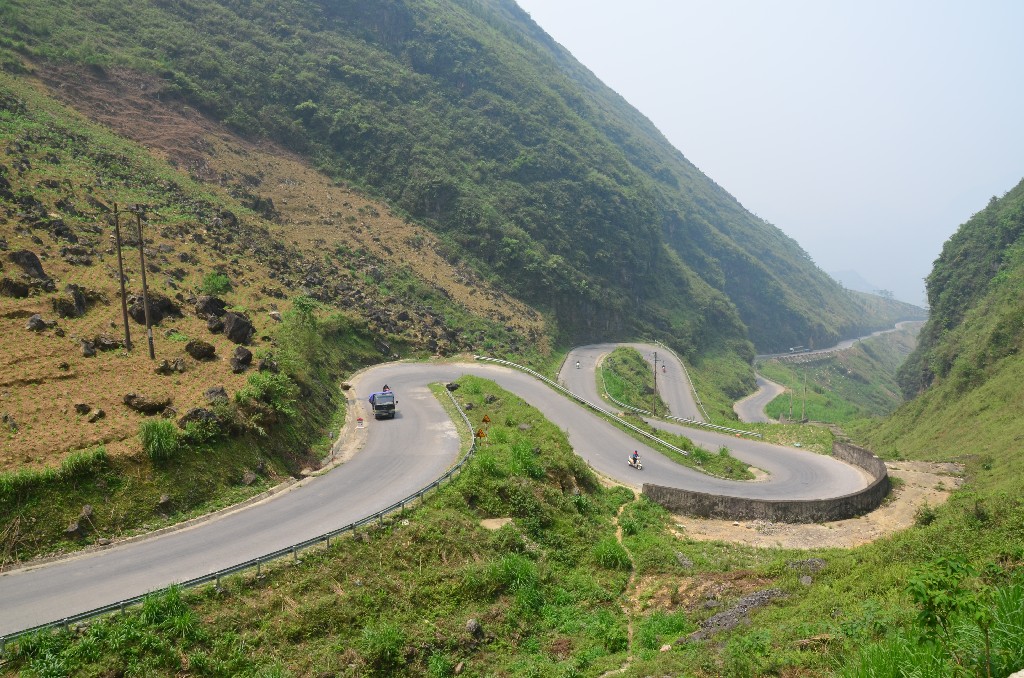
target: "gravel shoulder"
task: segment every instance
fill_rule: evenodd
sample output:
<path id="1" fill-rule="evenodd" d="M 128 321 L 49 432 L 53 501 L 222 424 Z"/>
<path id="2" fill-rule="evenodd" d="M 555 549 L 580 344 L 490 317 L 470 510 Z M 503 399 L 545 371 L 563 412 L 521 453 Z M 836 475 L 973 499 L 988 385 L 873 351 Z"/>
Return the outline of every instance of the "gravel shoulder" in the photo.
<path id="1" fill-rule="evenodd" d="M 857 518 L 820 524 L 793 524 L 756 521 L 743 522 L 700 519 L 683 516 L 674 516 L 677 537 L 703 541 L 719 540 L 759 547 L 773 547 L 795 549 L 834 548 L 849 548 L 865 544 L 913 525 L 917 511 L 926 503 L 933 507 L 944 503 L 952 491 L 963 484 L 963 466 L 958 464 L 911 461 L 887 461 L 890 476 L 904 481 L 882 506 L 871 513 Z"/>

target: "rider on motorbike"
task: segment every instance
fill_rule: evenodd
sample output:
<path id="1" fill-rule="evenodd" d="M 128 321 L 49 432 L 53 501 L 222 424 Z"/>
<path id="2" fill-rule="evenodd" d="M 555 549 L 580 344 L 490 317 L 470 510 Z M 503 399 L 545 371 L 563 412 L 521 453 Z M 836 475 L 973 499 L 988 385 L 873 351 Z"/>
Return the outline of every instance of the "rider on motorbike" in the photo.
<path id="1" fill-rule="evenodd" d="M 636 466 L 639 462 L 639 456 L 638 451 L 635 450 L 629 458 L 631 465 Z"/>

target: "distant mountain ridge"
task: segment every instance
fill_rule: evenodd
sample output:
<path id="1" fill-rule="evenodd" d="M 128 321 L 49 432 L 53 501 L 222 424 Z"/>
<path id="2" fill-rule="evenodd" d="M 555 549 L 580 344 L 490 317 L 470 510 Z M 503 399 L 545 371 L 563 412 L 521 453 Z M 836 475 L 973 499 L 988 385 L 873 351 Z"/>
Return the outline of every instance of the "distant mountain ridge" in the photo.
<path id="1" fill-rule="evenodd" d="M 288 0 L 274 4 L 202 0 L 112 0 L 97 7 L 63 0 L 13 0 L 0 32 L 3 48 L 0 60 L 8 70 L 31 68 L 25 57 L 86 65 L 99 71 L 117 65 L 155 73 L 167 83 L 165 90 L 252 137 L 269 137 L 305 156 L 330 175 L 371 189 L 395 208 L 430 226 L 448 243 L 451 254 L 545 314 L 558 340 L 577 341 L 646 336 L 665 340 L 690 355 L 725 350 L 747 359 L 754 354 L 749 341 L 768 351 L 808 342 L 821 345 L 892 324 L 901 311 L 864 303 L 819 270 L 794 240 L 749 212 L 672 147 L 651 123 L 553 41 L 512 0 L 383 0 L 379 2 Z"/>

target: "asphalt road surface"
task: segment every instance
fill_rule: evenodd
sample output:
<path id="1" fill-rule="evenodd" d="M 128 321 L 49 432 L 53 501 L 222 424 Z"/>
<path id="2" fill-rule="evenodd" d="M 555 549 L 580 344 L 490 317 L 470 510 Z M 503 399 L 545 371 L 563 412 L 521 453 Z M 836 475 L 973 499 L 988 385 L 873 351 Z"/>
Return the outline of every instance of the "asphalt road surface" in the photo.
<path id="1" fill-rule="evenodd" d="M 733 409 L 741 422 L 754 423 L 764 423 L 776 421 L 765 415 L 765 407 L 779 395 L 785 391 L 785 387 L 780 384 L 766 379 L 760 375 L 756 375 L 757 391 L 734 404 Z"/>
<path id="2" fill-rule="evenodd" d="M 516 370 L 481 363 L 463 364 L 392 363 L 368 369 L 353 380 L 351 406 L 366 421 L 365 442 L 350 460 L 323 476 L 309 479 L 274 497 L 182 530 L 0 574 L 0 634 L 7 634 L 79 613 L 237 564 L 348 524 L 403 499 L 437 478 L 456 461 L 461 444 L 454 425 L 428 389 L 429 383 L 450 381 L 468 373 L 482 376 L 523 397 L 567 433 L 575 450 L 597 471 L 636 488 L 646 482 L 729 495 L 765 498 L 820 498 L 844 495 L 867 486 L 866 475 L 853 467 L 824 456 L 695 429 L 676 428 L 712 451 L 724 445 L 737 457 L 772 474 L 765 482 L 738 482 L 712 478 L 676 464 L 534 378 Z M 365 398 L 387 382 L 398 398 L 398 414 L 394 420 L 374 421 Z M 643 472 L 628 467 L 625 456 L 636 448 L 645 459 Z M 686 407 L 667 392 L 666 400 L 686 416 Z M 595 378 L 591 367 L 587 371 L 592 386 Z"/>

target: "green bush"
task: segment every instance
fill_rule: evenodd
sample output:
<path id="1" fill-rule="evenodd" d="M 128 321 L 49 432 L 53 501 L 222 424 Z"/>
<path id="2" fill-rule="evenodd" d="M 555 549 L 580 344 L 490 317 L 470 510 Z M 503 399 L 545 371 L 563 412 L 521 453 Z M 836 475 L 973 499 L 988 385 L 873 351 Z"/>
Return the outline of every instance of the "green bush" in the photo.
<path id="1" fill-rule="evenodd" d="M 202 280 L 201 290 L 203 294 L 214 296 L 219 296 L 224 294 L 232 289 L 231 282 L 227 275 L 217 272 L 210 272 Z"/>
<path id="2" fill-rule="evenodd" d="M 254 372 L 249 375 L 246 386 L 236 392 L 235 397 L 237 404 L 244 406 L 249 406 L 254 402 L 265 404 L 275 411 L 286 416 L 295 416 L 296 412 L 294 405 L 297 393 L 296 385 L 288 376 L 279 373 L 265 372 Z"/>
<path id="3" fill-rule="evenodd" d="M 595 559 L 600 566 L 608 569 L 629 570 L 632 566 L 628 554 L 623 547 L 614 537 L 606 537 L 598 542 L 594 547 L 593 552 Z"/>
<path id="4" fill-rule="evenodd" d="M 140 427 L 140 432 L 144 452 L 155 462 L 163 462 L 171 459 L 177 454 L 180 443 L 178 429 L 172 420 L 145 420 Z"/>

